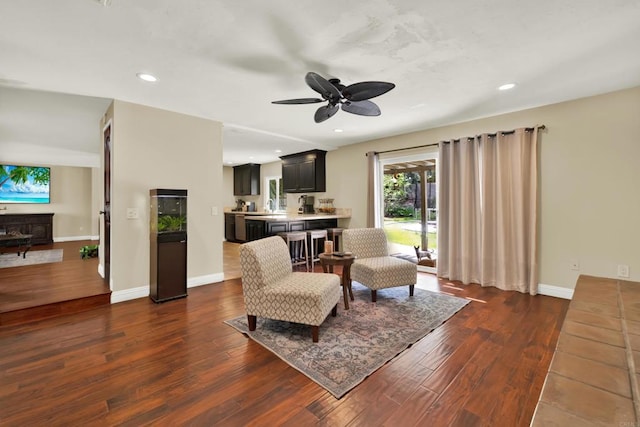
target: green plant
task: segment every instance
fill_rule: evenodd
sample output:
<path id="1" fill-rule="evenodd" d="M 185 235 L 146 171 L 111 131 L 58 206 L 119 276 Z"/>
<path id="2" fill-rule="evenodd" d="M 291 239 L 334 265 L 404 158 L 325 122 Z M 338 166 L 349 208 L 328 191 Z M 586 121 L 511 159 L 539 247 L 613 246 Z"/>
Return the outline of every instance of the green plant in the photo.
<path id="1" fill-rule="evenodd" d="M 158 218 L 158 232 L 164 232 L 181 231 L 182 227 L 186 222 L 186 216 L 175 216 L 165 215 Z"/>
<path id="2" fill-rule="evenodd" d="M 84 259 L 96 257 L 98 256 L 98 247 L 100 247 L 96 244 L 97 245 L 89 245 L 83 246 L 80 250 L 81 258 Z"/>

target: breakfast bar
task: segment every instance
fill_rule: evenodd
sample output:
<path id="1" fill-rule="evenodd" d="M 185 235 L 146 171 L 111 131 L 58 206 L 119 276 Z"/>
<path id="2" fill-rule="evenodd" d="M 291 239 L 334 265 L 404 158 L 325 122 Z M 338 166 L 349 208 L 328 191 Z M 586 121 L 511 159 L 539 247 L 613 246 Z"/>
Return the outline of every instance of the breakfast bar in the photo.
<path id="1" fill-rule="evenodd" d="M 232 212 L 225 212 L 225 236 L 227 241 L 242 242 L 255 240 L 285 232 L 302 231 L 320 229 L 334 228 L 338 227 L 338 221 L 347 221 L 351 217 L 350 212 L 337 212 L 334 214 L 276 214 L 264 212 L 244 212 L 240 213 Z"/>

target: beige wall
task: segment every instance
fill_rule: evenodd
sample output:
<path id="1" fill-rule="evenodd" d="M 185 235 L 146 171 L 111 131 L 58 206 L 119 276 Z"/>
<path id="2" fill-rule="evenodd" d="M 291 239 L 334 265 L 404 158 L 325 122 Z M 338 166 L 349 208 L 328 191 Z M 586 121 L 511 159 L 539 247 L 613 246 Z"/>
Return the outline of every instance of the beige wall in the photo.
<path id="1" fill-rule="evenodd" d="M 214 275 L 222 275 L 222 253 L 223 225 L 222 204 L 224 197 L 222 187 L 222 128 L 219 122 L 184 115 L 116 100 L 113 105 L 112 192 L 111 283 L 112 291 L 149 286 L 149 190 L 155 188 L 188 189 L 188 254 L 187 275 L 189 280 L 209 279 Z M 137 208 L 139 219 L 127 219 L 127 208 Z M 218 215 L 212 215 L 212 208 L 218 208 Z"/>
<path id="2" fill-rule="evenodd" d="M 98 235 L 93 233 L 91 217 L 91 192 L 92 168 L 78 167 L 51 166 L 51 179 L 50 183 L 51 203 L 47 204 L 12 204 L 0 205 L 7 208 L 6 213 L 54 213 L 53 222 L 53 236 L 56 241 L 85 238 Z"/>
<path id="3" fill-rule="evenodd" d="M 223 169 L 223 188 L 225 189 L 223 198 L 222 203 L 223 206 L 229 208 L 234 208 L 236 205 L 236 198 L 233 194 L 233 188 L 234 178 L 233 176 L 234 172 L 233 167 L 225 166 Z"/>
<path id="4" fill-rule="evenodd" d="M 640 227 L 637 222 L 640 217 L 640 168 L 637 164 L 640 158 L 640 87 L 632 89 L 488 118 L 349 146 L 327 153 L 327 193 L 334 197 L 336 206 L 353 207 L 351 227 L 365 226 L 366 220 L 366 157 L 365 152 L 421 145 L 486 132 L 545 124 L 548 129 L 541 134 L 540 181 L 540 284 L 573 288 L 579 274 L 616 278 L 618 264 L 630 265 L 631 280 L 640 281 Z M 580 271 L 570 270 L 570 262 L 574 259 L 580 262 Z"/>

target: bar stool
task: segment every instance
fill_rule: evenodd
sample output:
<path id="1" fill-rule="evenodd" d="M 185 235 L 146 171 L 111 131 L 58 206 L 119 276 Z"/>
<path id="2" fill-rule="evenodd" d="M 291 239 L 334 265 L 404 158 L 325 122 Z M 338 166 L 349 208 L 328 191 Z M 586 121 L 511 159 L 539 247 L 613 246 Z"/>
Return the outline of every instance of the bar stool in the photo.
<path id="1" fill-rule="evenodd" d="M 323 248 L 324 243 L 327 239 L 327 230 L 319 230 L 311 230 L 307 231 L 310 243 L 311 250 L 310 257 L 310 271 L 314 272 L 314 262 L 320 262 L 319 254 L 324 251 L 320 249 Z"/>
<path id="2" fill-rule="evenodd" d="M 340 251 L 339 246 L 339 244 L 342 239 L 343 228 L 328 228 L 327 230 L 326 228 L 327 234 L 327 238 L 333 241 L 334 245 L 334 251 Z"/>
<path id="3" fill-rule="evenodd" d="M 290 232 L 278 233 L 278 235 L 284 239 L 289 249 L 292 265 L 293 266 L 304 265 L 307 272 L 309 271 L 308 264 L 309 255 L 307 243 L 307 236 L 306 232 L 303 231 L 299 232 Z"/>

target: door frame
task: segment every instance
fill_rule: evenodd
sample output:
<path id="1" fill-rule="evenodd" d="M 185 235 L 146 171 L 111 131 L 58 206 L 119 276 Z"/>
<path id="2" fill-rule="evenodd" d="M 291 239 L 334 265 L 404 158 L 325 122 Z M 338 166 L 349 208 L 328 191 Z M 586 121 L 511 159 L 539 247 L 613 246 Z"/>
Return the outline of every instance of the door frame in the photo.
<path id="1" fill-rule="evenodd" d="M 111 184 L 112 172 L 112 155 L 113 133 L 112 119 L 109 119 L 102 130 L 103 139 L 102 143 L 103 147 L 103 190 L 102 194 L 103 208 L 100 212 L 103 225 L 101 239 L 101 249 L 99 253 L 102 269 L 102 276 L 109 285 L 110 291 L 112 289 L 110 258 L 111 228 L 111 202 L 112 188 Z"/>
<path id="2" fill-rule="evenodd" d="M 379 215 L 376 219 L 376 225 L 384 229 L 384 202 L 383 183 L 384 169 L 385 165 L 422 160 L 435 160 L 436 164 L 436 188 L 439 184 L 439 178 L 440 162 L 438 145 L 414 150 L 409 150 L 404 154 L 400 154 L 396 152 L 384 154 L 380 154 L 376 167 L 377 168 L 376 189 L 376 211 Z M 421 210 L 422 216 L 421 221 L 423 227 L 427 227 L 426 221 L 429 219 L 424 216 L 428 215 L 427 202 L 427 187 L 423 182 L 421 199 L 423 205 Z M 418 265 L 418 270 L 435 274 L 437 268 Z M 436 225 L 437 223 L 438 211 L 437 209 L 439 196 L 439 192 L 436 189 Z M 424 175 L 421 175 L 421 182 L 423 181 Z M 439 239 L 439 233 L 437 233 L 437 239 Z M 427 232 L 425 228 L 424 233 Z"/>

